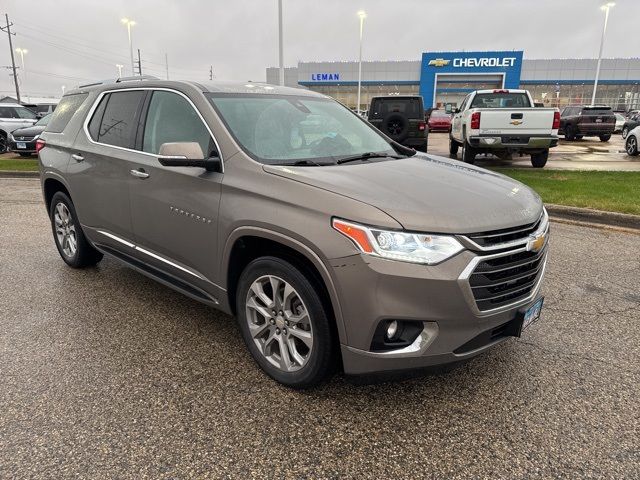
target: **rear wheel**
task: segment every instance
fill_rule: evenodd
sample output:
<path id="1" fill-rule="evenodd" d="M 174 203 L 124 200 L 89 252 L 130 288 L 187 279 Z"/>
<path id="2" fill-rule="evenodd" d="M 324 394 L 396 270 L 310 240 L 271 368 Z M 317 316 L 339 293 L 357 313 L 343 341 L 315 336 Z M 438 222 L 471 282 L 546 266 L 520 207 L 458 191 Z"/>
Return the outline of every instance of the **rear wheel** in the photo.
<path id="1" fill-rule="evenodd" d="M 455 156 L 457 156 L 458 150 L 460 145 L 457 141 L 456 142 L 450 134 L 449 139 L 449 151 L 450 155 Z"/>
<path id="2" fill-rule="evenodd" d="M 244 340 L 253 358 L 266 373 L 279 382 L 294 388 L 306 388 L 318 384 L 331 372 L 336 357 L 329 317 L 314 284 L 297 267 L 277 257 L 261 257 L 250 263 L 245 269 L 240 278 L 236 295 L 237 315 Z"/>
<path id="3" fill-rule="evenodd" d="M 85 237 L 77 217 L 73 203 L 65 193 L 61 192 L 57 192 L 53 196 L 50 206 L 50 216 L 55 243 L 61 257 L 68 265 L 74 268 L 80 268 L 95 265 L 102 259 L 103 255 L 92 246 Z"/>
<path id="4" fill-rule="evenodd" d="M 626 151 L 628 155 L 632 156 L 636 156 L 639 154 L 637 137 L 636 137 L 632 135 L 626 139 L 625 148 Z"/>
<path id="5" fill-rule="evenodd" d="M 4 133 L 0 133 L 0 154 L 7 152 L 8 148 L 7 143 L 7 138 L 5 134 Z"/>
<path id="6" fill-rule="evenodd" d="M 475 158 L 477 153 L 476 149 L 475 149 L 468 144 L 468 142 L 465 142 L 463 146 L 462 155 L 462 159 L 465 163 L 472 164 L 475 162 Z"/>
<path id="7" fill-rule="evenodd" d="M 624 127 L 622 130 L 622 138 L 625 139 L 627 138 L 629 131 L 628 127 Z"/>
<path id="8" fill-rule="evenodd" d="M 531 155 L 531 162 L 533 167 L 536 168 L 543 168 L 546 164 L 548 160 L 549 151 L 545 149 L 545 151 L 537 153 Z"/>
<path id="9" fill-rule="evenodd" d="M 565 139 L 571 141 L 575 140 L 576 136 L 575 130 L 573 126 L 571 125 L 566 125 L 565 130 Z"/>
<path id="10" fill-rule="evenodd" d="M 607 134 L 603 135 L 600 135 L 599 137 L 601 142 L 608 142 L 610 140 L 611 136 L 611 134 Z"/>

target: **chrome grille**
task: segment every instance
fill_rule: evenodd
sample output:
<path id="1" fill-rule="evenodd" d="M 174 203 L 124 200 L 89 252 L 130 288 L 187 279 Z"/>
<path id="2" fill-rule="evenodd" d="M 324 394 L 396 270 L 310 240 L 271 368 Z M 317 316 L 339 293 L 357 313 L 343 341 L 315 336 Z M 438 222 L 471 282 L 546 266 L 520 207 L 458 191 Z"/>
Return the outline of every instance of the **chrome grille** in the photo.
<path id="1" fill-rule="evenodd" d="M 530 296 L 533 291 L 540 282 L 546 257 L 547 244 L 538 252 L 528 251 L 524 249 L 482 260 L 478 263 L 469 278 L 469 284 L 478 309 L 482 311 L 490 310 L 517 302 Z"/>
<path id="2" fill-rule="evenodd" d="M 520 226 L 498 230 L 467 235 L 467 238 L 471 240 L 481 247 L 487 247 L 509 242 L 524 238 L 536 231 L 540 226 L 544 219 L 544 215 L 542 215 L 536 222 Z"/>

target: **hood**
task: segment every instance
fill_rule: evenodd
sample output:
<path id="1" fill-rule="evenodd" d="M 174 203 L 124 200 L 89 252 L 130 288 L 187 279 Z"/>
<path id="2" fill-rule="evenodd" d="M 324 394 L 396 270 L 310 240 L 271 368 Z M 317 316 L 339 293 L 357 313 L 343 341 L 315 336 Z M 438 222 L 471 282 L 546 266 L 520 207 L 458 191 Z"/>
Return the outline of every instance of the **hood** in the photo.
<path id="1" fill-rule="evenodd" d="M 41 134 L 44 130 L 46 126 L 32 126 L 26 127 L 16 129 L 11 132 L 14 137 L 21 136 L 33 136 Z"/>
<path id="2" fill-rule="evenodd" d="M 300 167 L 267 165 L 263 166 L 266 172 L 284 177 L 345 196 L 374 206 L 391 216 L 407 230 L 437 233 L 473 233 L 512 227 L 535 222 L 542 212 L 542 202 L 538 195 L 523 184 L 497 173 L 441 157 L 419 154 L 405 159 L 316 167 L 304 166 Z M 357 222 L 357 217 L 348 219 Z"/>

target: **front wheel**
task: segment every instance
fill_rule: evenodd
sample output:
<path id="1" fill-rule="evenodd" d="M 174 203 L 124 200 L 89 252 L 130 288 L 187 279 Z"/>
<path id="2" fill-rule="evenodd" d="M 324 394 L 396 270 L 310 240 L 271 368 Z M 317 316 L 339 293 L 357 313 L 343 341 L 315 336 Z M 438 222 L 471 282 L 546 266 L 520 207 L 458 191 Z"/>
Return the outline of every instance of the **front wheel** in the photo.
<path id="1" fill-rule="evenodd" d="M 74 268 L 81 268 L 97 264 L 103 258 L 103 254 L 96 250 L 88 241 L 83 232 L 73 204 L 70 198 L 64 192 L 57 192 L 53 196 L 50 206 L 50 216 L 55 243 L 61 257 L 68 265 Z"/>
<path id="2" fill-rule="evenodd" d="M 450 155 L 455 156 L 457 156 L 458 150 L 460 145 L 457 141 L 456 142 L 450 134 L 449 139 L 449 151 Z"/>
<path id="3" fill-rule="evenodd" d="M 290 263 L 277 257 L 261 257 L 250 263 L 243 272 L 239 281 L 236 297 L 237 315 L 244 340 L 253 358 L 267 374 L 282 384 L 295 388 L 307 388 L 318 384 L 331 372 L 336 356 L 335 345 L 328 315 L 319 296 L 317 288 L 303 272 Z"/>
<path id="4" fill-rule="evenodd" d="M 542 168 L 546 165 L 548 158 L 549 154 L 549 150 L 545 150 L 545 151 L 537 153 L 531 155 L 531 162 L 533 167 L 536 168 Z"/>
<path id="5" fill-rule="evenodd" d="M 629 156 L 638 156 L 639 152 L 638 146 L 638 142 L 637 137 L 633 136 L 630 136 L 626 139 L 625 148 L 626 151 Z"/>
<path id="6" fill-rule="evenodd" d="M 611 134 L 607 134 L 603 135 L 600 135 L 599 138 L 601 142 L 608 142 L 610 140 L 611 136 Z"/>

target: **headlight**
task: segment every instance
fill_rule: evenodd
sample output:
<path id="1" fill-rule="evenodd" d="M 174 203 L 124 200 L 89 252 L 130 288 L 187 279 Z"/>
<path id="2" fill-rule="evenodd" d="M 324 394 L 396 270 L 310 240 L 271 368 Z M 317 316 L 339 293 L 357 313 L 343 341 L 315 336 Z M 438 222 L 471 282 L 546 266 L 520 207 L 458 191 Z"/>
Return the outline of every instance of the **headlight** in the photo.
<path id="1" fill-rule="evenodd" d="M 450 236 L 398 231 L 390 231 L 373 228 L 336 219 L 332 221 L 333 228 L 353 241 L 362 252 L 394 260 L 431 265 L 442 262 L 463 250 L 463 246 L 455 238 Z"/>

